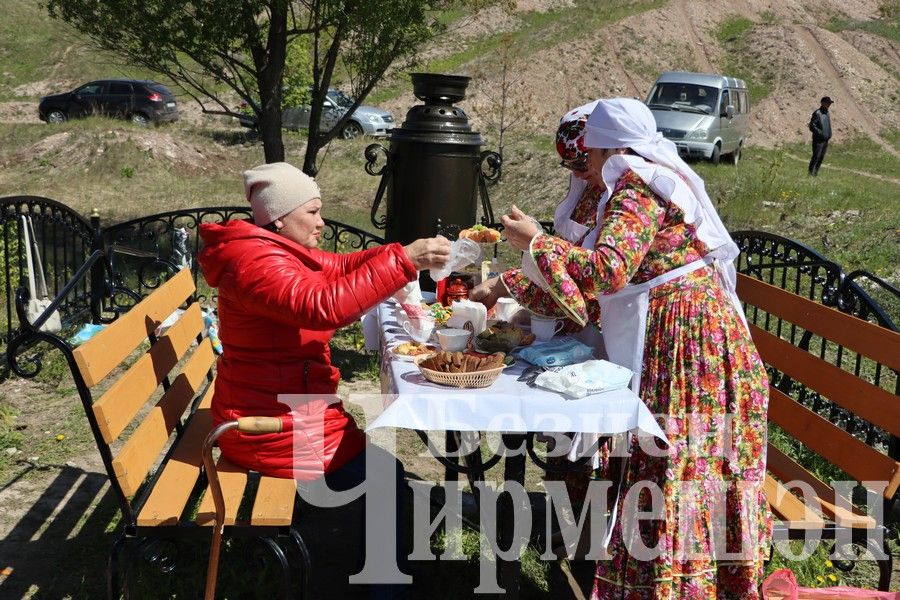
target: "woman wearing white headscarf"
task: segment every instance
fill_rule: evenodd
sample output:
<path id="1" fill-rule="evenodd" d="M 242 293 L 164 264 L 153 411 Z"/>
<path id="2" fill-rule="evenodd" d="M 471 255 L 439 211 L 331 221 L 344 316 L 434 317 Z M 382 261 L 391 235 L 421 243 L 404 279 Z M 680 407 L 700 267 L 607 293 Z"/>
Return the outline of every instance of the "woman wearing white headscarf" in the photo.
<path id="1" fill-rule="evenodd" d="M 602 212 L 597 210 L 606 187 L 599 170 L 588 163 L 588 153 L 584 143 L 586 122 L 598 101 L 595 100 L 570 110 L 562 116 L 556 134 L 556 148 L 560 159 L 560 165 L 570 171 L 569 189 L 567 194 L 557 206 L 554 215 L 554 235 L 579 245 L 590 232 L 596 228 L 598 217 L 602 217 Z M 472 300 L 482 302 L 490 309 L 500 297 L 512 297 L 531 312 L 540 315 L 567 318 L 569 314 L 560 308 L 545 287 L 531 282 L 522 269 L 516 268 L 502 273 L 500 277 L 491 279 L 473 289 L 468 297 Z M 586 322 L 579 323 L 567 322 L 566 333 L 582 332 L 581 336 L 585 342 L 594 345 L 599 344 L 599 331 L 590 324 L 599 322 L 599 309 L 595 301 L 587 304 L 588 317 Z"/>
<path id="2" fill-rule="evenodd" d="M 600 201 L 598 225 L 578 243 L 544 234 L 518 208 L 502 218 L 508 242 L 524 252 L 523 271 L 552 297 L 559 309 L 578 324 L 586 324 L 598 305 L 602 313 L 603 337 L 610 359 L 637 372 L 633 385 L 652 412 L 662 416 L 670 447 L 660 451 L 633 442 L 624 475 L 624 490 L 643 491 L 624 495 L 609 547 L 611 560 L 598 562 L 592 598 L 665 599 L 758 599 L 758 585 L 772 532 L 764 494 L 768 382 L 764 367 L 751 340 L 734 289 L 736 247 L 717 214 L 698 175 L 679 158 L 675 146 L 657 133 L 652 113 L 639 101 L 627 99 L 599 100 L 586 123 L 585 141 L 590 168 L 599 170 L 607 189 Z M 657 518 L 635 521 L 636 512 L 653 513 Z"/>

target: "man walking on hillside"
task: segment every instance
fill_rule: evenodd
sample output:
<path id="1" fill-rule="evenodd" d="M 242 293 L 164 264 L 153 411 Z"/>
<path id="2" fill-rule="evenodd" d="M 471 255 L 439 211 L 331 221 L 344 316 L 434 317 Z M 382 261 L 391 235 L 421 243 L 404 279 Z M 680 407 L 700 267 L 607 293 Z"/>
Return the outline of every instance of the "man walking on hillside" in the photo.
<path id="1" fill-rule="evenodd" d="M 832 135 L 829 108 L 833 102 L 830 97 L 826 96 L 821 98 L 820 103 L 820 108 L 813 112 L 809 124 L 809 128 L 812 133 L 812 156 L 809 166 L 809 176 L 816 176 L 826 153 L 828 142 Z"/>

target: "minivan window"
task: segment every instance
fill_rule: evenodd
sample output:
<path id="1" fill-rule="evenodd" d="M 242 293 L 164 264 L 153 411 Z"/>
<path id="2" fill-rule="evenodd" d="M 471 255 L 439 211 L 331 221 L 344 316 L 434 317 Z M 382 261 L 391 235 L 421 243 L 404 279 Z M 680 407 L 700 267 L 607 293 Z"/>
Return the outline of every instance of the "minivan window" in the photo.
<path id="1" fill-rule="evenodd" d="M 714 87 L 695 84 L 675 83 L 658 83 L 655 88 L 647 104 L 651 109 L 664 110 L 672 110 L 708 114 L 712 113 L 717 103 L 718 95 L 718 89 Z"/>
<path id="2" fill-rule="evenodd" d="M 722 94 L 720 108 L 720 114 L 723 115 L 726 113 L 726 108 L 731 102 L 729 92 L 727 89 L 722 91 Z"/>
<path id="3" fill-rule="evenodd" d="M 130 84 L 120 83 L 111 83 L 109 93 L 117 95 L 127 95 L 131 94 L 132 89 Z"/>

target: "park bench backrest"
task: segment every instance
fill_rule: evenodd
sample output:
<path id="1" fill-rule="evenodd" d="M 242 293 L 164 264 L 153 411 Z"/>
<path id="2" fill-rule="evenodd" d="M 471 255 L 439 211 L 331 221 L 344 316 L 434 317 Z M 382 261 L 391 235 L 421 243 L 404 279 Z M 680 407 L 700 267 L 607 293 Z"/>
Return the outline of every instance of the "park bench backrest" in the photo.
<path id="1" fill-rule="evenodd" d="M 174 431 L 180 434 L 185 418 L 197 404 L 193 402 L 205 388 L 205 396 L 211 394 L 212 368 L 215 356 L 209 340 L 201 336 L 203 322 L 199 304 L 190 302 L 195 289 L 190 271 L 185 268 L 74 352 L 74 359 L 80 375 L 88 389 L 94 388 L 115 374 L 115 381 L 93 402 L 89 416 L 99 449 L 104 458 L 113 486 L 119 493 L 127 521 L 132 522 L 146 499 L 142 486 L 163 453 Z M 154 333 L 161 323 L 185 302 L 189 303 L 183 314 L 157 340 Z M 151 345 L 120 375 L 115 370 L 149 339 Z M 152 399 L 162 385 L 162 397 L 156 403 Z"/>
<path id="2" fill-rule="evenodd" d="M 881 495 L 890 504 L 900 484 L 900 464 L 884 452 L 860 439 L 819 414 L 807 405 L 820 396 L 882 430 L 894 435 L 900 434 L 900 400 L 884 374 L 891 370 L 894 379 L 900 367 L 900 333 L 861 320 L 745 275 L 738 274 L 738 293 L 745 306 L 754 342 L 772 377 L 770 388 L 769 419 L 809 449 L 860 482 L 888 482 Z M 823 514 L 837 521 L 858 522 L 860 527 L 867 521 L 846 513 L 837 506 L 843 500 L 837 499 L 829 486 L 770 443 L 768 450 L 768 470 L 783 482 L 798 480 L 808 483 L 818 496 Z M 835 360 L 834 353 L 854 352 L 858 355 L 854 372 L 846 370 L 852 367 Z M 798 329 L 807 339 L 806 347 L 797 346 L 783 338 L 795 338 Z M 864 358 L 871 363 L 860 371 L 858 362 Z"/>

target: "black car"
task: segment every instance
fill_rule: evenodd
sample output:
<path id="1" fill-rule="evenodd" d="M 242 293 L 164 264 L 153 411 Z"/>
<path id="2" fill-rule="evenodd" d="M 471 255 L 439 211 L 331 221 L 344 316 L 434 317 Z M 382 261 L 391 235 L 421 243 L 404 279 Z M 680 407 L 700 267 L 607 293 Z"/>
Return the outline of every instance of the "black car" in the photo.
<path id="1" fill-rule="evenodd" d="M 136 80 L 101 80 L 88 83 L 70 92 L 43 97 L 39 105 L 39 118 L 49 123 L 62 123 L 68 119 L 97 115 L 101 115 L 129 119 L 136 124 L 145 125 L 151 122 L 158 123 L 177 120 L 178 112 L 176 98 L 166 86 L 152 81 Z"/>

